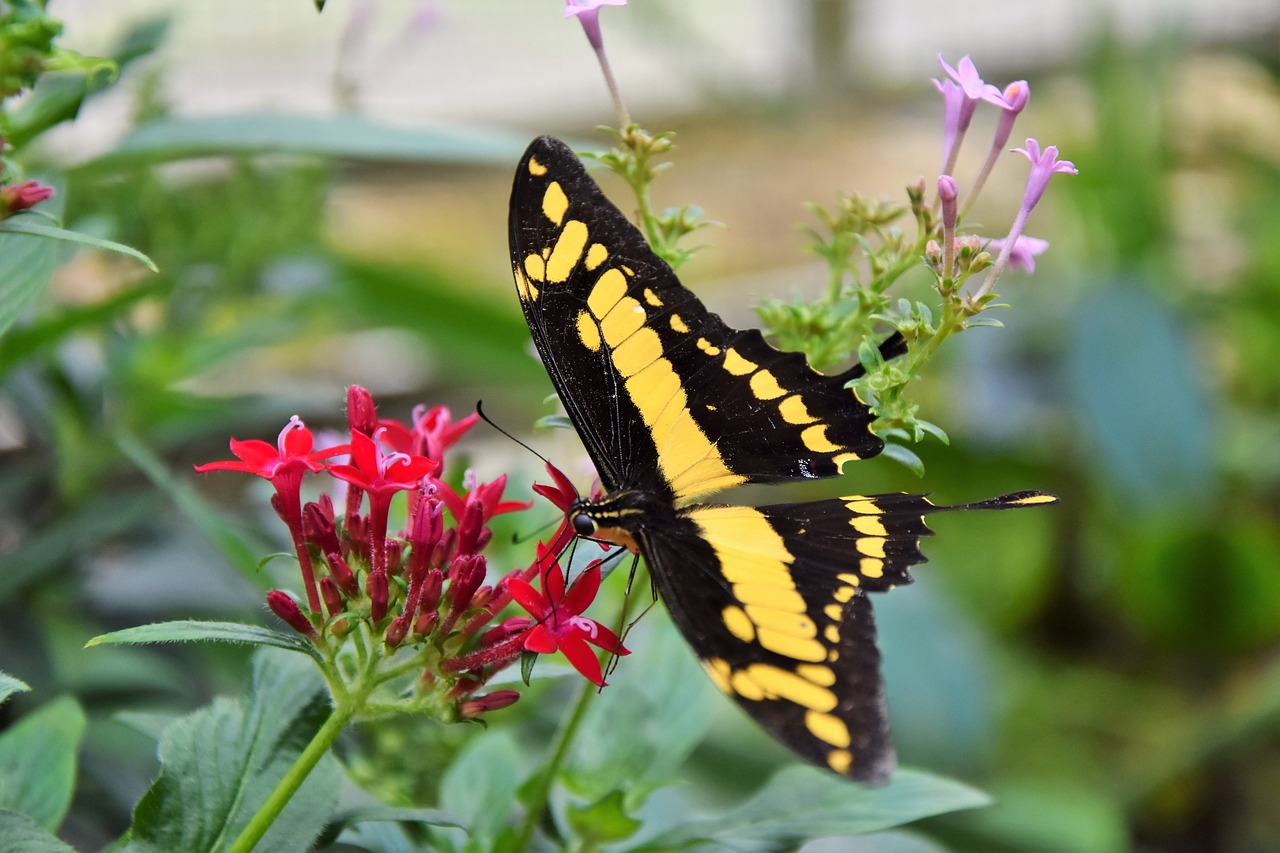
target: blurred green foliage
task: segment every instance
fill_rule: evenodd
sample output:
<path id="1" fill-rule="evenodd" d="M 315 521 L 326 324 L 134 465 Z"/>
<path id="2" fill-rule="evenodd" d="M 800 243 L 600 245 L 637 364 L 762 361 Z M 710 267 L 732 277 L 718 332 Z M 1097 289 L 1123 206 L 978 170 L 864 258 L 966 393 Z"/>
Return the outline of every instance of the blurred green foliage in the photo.
<path id="1" fill-rule="evenodd" d="M 991 332 L 927 379 L 952 446 L 923 445 L 928 488 L 949 501 L 1031 486 L 1057 492 L 1063 503 L 1050 511 L 940 520 L 917 585 L 877 601 L 896 741 L 905 764 L 953 774 L 993 794 L 995 807 L 924 821 L 919 831 L 956 850 L 1255 850 L 1280 848 L 1280 654 L 1280 205 L 1280 159 L 1214 124 L 1213 103 L 1184 94 L 1209 59 L 1170 43 L 1135 52 L 1104 40 L 1068 77 L 1084 82 L 1088 129 L 1064 127 L 1055 141 L 1081 172 L 1051 193 L 1062 237 L 1018 295 L 1005 332 Z M 267 623 L 259 601 L 276 568 L 256 561 L 281 544 L 262 491 L 207 479 L 194 488 L 188 465 L 225 455 L 226 437 L 271 437 L 294 412 L 316 425 L 339 423 L 344 385 L 383 378 L 351 372 L 357 351 L 394 328 L 403 360 L 429 359 L 434 368 L 378 397 L 387 406 L 446 401 L 463 410 L 482 392 L 518 424 L 532 421 L 550 384 L 532 358 L 514 295 L 481 281 L 473 262 L 433 245 L 434 262 L 372 261 L 340 249 L 331 229 L 335 194 L 390 160 L 409 175 L 449 166 L 506 174 L 520 153 L 519 133 L 461 140 L 448 133 L 388 131 L 359 118 L 332 120 L 320 137 L 344 143 L 317 149 L 314 119 L 188 124 L 148 102 L 145 123 L 116 150 L 65 174 L 67 224 L 147 252 L 162 272 L 146 276 L 132 260 L 61 249 L 58 279 L 0 340 L 0 417 L 9 436 L 0 484 L 0 668 L 33 686 L 0 709 L 10 734 L 39 714 L 61 714 L 64 752 L 82 736 L 68 693 L 89 716 L 74 799 L 59 835 L 86 850 L 118 837 L 156 773 L 154 736 L 170 718 L 240 688 L 246 656 L 231 648 L 81 649 L 90 635 L 160 619 L 192 616 Z M 787 758 L 709 688 L 681 645 L 644 624 L 610 701 L 597 704 L 585 748 L 569 762 L 570 794 L 555 803 L 557 819 L 604 840 L 626 831 L 627 807 L 646 799 L 609 774 L 633 766 L 689 779 L 680 794 L 654 794 L 640 814 L 655 821 L 664 808 L 692 822 L 701 809 L 728 812 Z M 403 720 L 366 725 L 344 748 L 354 778 L 396 807 L 449 805 L 462 814 L 475 785 L 509 797 L 510 775 L 491 772 L 546 748 L 568 701 L 562 685 L 547 677 L 491 725 L 440 729 Z M 418 825 L 363 823 L 340 837 L 383 850 L 431 835 L 444 846 L 458 835 L 430 815 L 403 818 Z M 1261 75 L 1271 108 L 1280 110 L 1275 55 L 1264 64 L 1235 56 L 1219 86 Z M 856 476 L 861 491 L 920 488 L 891 466 L 871 461 Z M 1203 202 L 1186 187 L 1225 187 L 1217 230 L 1191 238 Z M 645 709 L 688 716 L 665 734 Z M 115 54 L 121 65 L 144 54 L 136 35 Z M 23 152 L 28 167 L 44 166 L 38 141 Z M 128 732 L 110 715 L 140 710 Z"/>

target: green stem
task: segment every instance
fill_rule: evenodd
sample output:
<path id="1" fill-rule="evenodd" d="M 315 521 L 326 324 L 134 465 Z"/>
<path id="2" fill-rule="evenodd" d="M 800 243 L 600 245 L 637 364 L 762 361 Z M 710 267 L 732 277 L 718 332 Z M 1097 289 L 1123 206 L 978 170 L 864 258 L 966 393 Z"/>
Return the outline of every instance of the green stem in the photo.
<path id="1" fill-rule="evenodd" d="M 334 711 L 286 773 L 280 782 L 233 843 L 228 849 L 228 853 L 249 853 L 262 838 L 306 779 L 315 766 L 327 752 L 353 716 L 357 703 L 343 701 Z"/>
<path id="2" fill-rule="evenodd" d="M 558 734 L 551 756 L 537 780 L 536 785 L 532 790 L 526 814 L 512 850 L 523 851 L 528 849 L 535 829 L 546 809 L 552 784 L 567 755 L 569 747 L 591 701 L 598 692 L 598 688 L 590 682 L 584 682 L 578 701 Z"/>

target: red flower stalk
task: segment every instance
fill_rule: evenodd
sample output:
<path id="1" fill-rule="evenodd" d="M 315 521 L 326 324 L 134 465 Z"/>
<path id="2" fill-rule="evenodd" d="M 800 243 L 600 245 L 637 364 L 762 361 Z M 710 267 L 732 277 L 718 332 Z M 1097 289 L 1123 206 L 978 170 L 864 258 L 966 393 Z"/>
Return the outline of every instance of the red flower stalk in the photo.
<path id="1" fill-rule="evenodd" d="M 439 464 L 424 457 L 384 451 L 376 440 L 360 432 L 351 432 L 351 464 L 327 464 L 330 474 L 362 489 L 369 494 L 369 539 L 371 555 L 371 575 L 385 575 L 387 567 L 386 533 L 389 506 L 395 492 L 418 487 L 423 478 L 439 470 Z"/>
<path id="2" fill-rule="evenodd" d="M 519 578 L 509 580 L 507 586 L 514 600 L 533 616 L 537 624 L 524 636 L 523 645 L 526 650 L 547 654 L 560 650 L 579 673 L 598 686 L 605 686 L 599 660 L 588 644 L 594 645 L 612 654 L 623 655 L 630 654 L 613 631 L 592 619 L 581 615 L 594 599 L 600 586 L 600 562 L 594 560 L 566 592 L 564 573 L 557 561 L 543 577 L 544 592 L 540 592 Z"/>
<path id="3" fill-rule="evenodd" d="M 319 472 L 323 467 L 322 460 L 347 451 L 346 444 L 313 452 L 313 436 L 297 416 L 293 416 L 279 434 L 275 448 L 262 440 L 230 441 L 230 449 L 239 461 L 225 460 L 193 466 L 198 474 L 216 470 L 230 470 L 253 474 L 271 481 L 276 491 L 272 504 L 289 530 L 301 568 L 309 606 L 314 613 L 321 609 L 310 553 L 303 534 L 300 492 L 302 479 L 306 472 Z"/>

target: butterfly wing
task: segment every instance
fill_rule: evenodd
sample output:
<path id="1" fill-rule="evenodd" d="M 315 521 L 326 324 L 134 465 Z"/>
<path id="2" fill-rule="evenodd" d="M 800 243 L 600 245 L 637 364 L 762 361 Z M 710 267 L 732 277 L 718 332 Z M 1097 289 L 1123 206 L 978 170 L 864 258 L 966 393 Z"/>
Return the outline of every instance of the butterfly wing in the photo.
<path id="1" fill-rule="evenodd" d="M 608 488 L 644 489 L 683 503 L 700 494 L 747 482 L 835 476 L 846 461 L 879 453 L 883 442 L 870 432 L 871 412 L 845 384 L 855 372 L 829 378 L 810 369 L 802 354 L 781 352 L 768 345 L 757 330 L 736 331 L 708 310 L 649 247 L 644 237 L 605 196 L 564 143 L 543 136 L 532 143 L 518 167 L 511 198 L 510 243 L 514 276 L 527 323 L 557 392 Z"/>
<path id="2" fill-rule="evenodd" d="M 855 496 L 816 502 L 759 507 L 699 505 L 683 509 L 675 522 L 650 526 L 639 539 L 671 616 L 715 682 L 773 735 L 806 760 L 860 781 L 881 782 L 893 767 L 873 615 L 868 594 L 911 582 L 909 566 L 926 561 L 919 548 L 920 537 L 930 534 L 923 516 L 947 509 L 998 509 L 1052 502 L 1051 495 L 1025 492 L 959 507 L 937 507 L 918 494 Z"/>

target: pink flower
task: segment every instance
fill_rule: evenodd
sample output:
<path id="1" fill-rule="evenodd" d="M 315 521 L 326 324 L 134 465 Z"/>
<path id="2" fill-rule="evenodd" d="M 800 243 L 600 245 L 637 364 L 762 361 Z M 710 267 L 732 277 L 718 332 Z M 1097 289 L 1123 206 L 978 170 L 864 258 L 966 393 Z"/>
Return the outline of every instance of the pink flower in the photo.
<path id="1" fill-rule="evenodd" d="M 1049 246 L 1049 242 L 1042 239 L 1019 235 L 1016 239 L 1009 253 L 1008 262 L 1010 266 L 1023 268 L 1029 273 L 1035 273 L 1035 257 L 1043 253 Z M 1002 253 L 1006 243 L 1006 239 L 992 239 L 987 245 L 987 251 L 998 254 Z"/>
<path id="2" fill-rule="evenodd" d="M 360 487 L 370 494 L 386 494 L 417 487 L 425 476 L 435 473 L 439 467 L 437 462 L 422 456 L 416 456 L 397 451 L 385 452 L 376 440 L 360 432 L 353 432 L 350 446 L 351 464 L 328 463 L 329 472 L 335 477 Z"/>
<path id="3" fill-rule="evenodd" d="M 1016 153 L 1021 153 L 1031 161 L 1031 169 L 1022 207 L 1027 214 L 1033 209 L 1042 196 L 1052 175 L 1056 173 L 1077 174 L 1078 170 L 1071 161 L 1057 161 L 1058 150 L 1056 146 L 1048 146 L 1042 153 L 1037 139 L 1027 138 L 1024 148 L 1012 149 Z"/>
<path id="4" fill-rule="evenodd" d="M 566 7 L 564 11 L 564 17 L 577 17 L 593 47 L 597 50 L 602 49 L 602 39 L 598 19 L 600 8 L 604 6 L 619 6 L 626 5 L 626 0 L 566 0 Z"/>
<path id="5" fill-rule="evenodd" d="M 525 636 L 523 645 L 526 650 L 546 655 L 559 650 L 580 673 L 594 684 L 603 687 L 605 683 L 597 655 L 589 646 L 594 645 L 612 654 L 625 655 L 629 653 L 614 632 L 594 620 L 581 615 L 596 597 L 600 583 L 600 565 L 596 560 L 566 592 L 564 574 L 557 562 L 544 575 L 544 594 L 520 578 L 508 578 L 507 588 L 513 599 L 534 617 L 536 623 Z"/>

